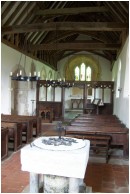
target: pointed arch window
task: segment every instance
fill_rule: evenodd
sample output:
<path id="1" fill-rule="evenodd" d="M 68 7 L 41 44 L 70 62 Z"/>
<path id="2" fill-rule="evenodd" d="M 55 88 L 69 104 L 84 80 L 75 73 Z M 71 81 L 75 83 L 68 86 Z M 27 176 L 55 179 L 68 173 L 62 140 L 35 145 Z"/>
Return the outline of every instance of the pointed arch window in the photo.
<path id="1" fill-rule="evenodd" d="M 75 81 L 91 81 L 92 79 L 92 70 L 90 66 L 88 66 L 84 63 L 83 62 L 80 66 L 76 66 L 74 70 L 75 77 Z"/>
<path id="2" fill-rule="evenodd" d="M 75 80 L 78 81 L 79 81 L 79 71 L 80 73 L 78 65 L 75 69 Z"/>
<path id="3" fill-rule="evenodd" d="M 86 81 L 91 81 L 91 69 L 89 65 L 86 69 Z"/>

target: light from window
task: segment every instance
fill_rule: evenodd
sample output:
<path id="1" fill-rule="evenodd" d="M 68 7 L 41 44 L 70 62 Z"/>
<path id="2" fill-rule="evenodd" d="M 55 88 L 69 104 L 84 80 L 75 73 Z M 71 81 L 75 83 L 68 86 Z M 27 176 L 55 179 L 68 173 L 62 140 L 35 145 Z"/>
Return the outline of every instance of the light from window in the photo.
<path id="1" fill-rule="evenodd" d="M 92 70 L 90 66 L 86 66 L 83 62 L 80 66 L 79 68 L 77 65 L 74 71 L 75 75 L 75 80 L 78 81 L 91 81 L 92 77 L 91 78 L 92 74 Z"/>
<path id="2" fill-rule="evenodd" d="M 85 81 L 85 64 L 83 63 L 82 62 L 81 67 L 80 80 L 83 81 Z"/>
<path id="3" fill-rule="evenodd" d="M 86 69 L 86 81 L 91 81 L 91 68 L 88 66 Z"/>
<path id="4" fill-rule="evenodd" d="M 120 86 L 121 72 L 121 59 L 119 62 L 118 68 L 117 81 L 116 95 L 116 98 L 119 98 L 120 92 L 119 90 Z"/>
<path id="5" fill-rule="evenodd" d="M 79 81 L 79 69 L 78 65 L 75 69 L 75 80 L 78 81 Z"/>

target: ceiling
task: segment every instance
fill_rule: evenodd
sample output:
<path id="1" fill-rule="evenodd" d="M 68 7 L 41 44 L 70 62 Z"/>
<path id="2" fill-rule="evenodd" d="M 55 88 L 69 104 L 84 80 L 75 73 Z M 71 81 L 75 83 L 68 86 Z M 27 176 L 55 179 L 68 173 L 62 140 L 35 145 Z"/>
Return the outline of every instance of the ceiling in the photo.
<path id="1" fill-rule="evenodd" d="M 57 70 L 57 65 L 58 61 L 69 55 L 76 54 L 82 51 L 87 51 L 93 54 L 101 56 L 109 60 L 112 64 L 119 54 L 124 43 L 128 35 L 129 29 L 129 1 L 1 1 L 1 41 L 11 47 L 15 49 L 25 53 L 33 58 L 45 63 L 53 69 Z"/>

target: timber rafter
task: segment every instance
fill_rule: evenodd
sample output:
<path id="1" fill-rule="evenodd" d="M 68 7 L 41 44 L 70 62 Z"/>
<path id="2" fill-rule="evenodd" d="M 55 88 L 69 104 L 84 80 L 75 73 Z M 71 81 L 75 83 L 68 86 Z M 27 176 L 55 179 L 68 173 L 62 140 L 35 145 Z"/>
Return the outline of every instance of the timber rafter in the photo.
<path id="1" fill-rule="evenodd" d="M 128 23 L 103 22 L 67 22 L 52 22 L 48 23 L 42 23 L 28 24 L 18 25 L 12 26 L 2 27 L 2 35 L 4 34 L 25 33 L 30 32 L 47 31 L 51 31 L 55 30 L 57 31 L 62 30 L 67 31 L 65 30 L 88 31 L 121 31 L 127 29 L 128 29 Z"/>

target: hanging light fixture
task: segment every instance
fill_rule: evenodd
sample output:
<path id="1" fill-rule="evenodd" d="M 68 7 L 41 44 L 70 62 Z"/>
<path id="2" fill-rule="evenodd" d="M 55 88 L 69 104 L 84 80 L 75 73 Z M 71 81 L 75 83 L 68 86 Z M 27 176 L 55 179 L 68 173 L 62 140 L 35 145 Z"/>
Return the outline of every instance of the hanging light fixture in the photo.
<path id="1" fill-rule="evenodd" d="M 37 76 L 35 71 L 33 74 L 32 76 L 30 71 L 29 76 L 27 76 L 23 75 L 22 69 L 21 71 L 20 68 L 20 64 L 22 57 L 22 56 L 23 55 L 21 51 L 20 61 L 19 59 L 18 68 L 18 72 L 16 76 L 13 75 L 11 71 L 10 74 L 10 76 L 12 80 L 21 81 L 35 81 L 40 80 L 40 73 L 39 71 Z M 27 51 L 26 47 L 27 49 L 27 44 L 26 37 L 24 37 L 24 41 L 20 41 L 23 43 L 23 48 L 22 48 L 24 52 L 26 50 Z M 25 54 L 24 63 L 24 70 L 25 72 L 26 60 L 26 56 Z M 26 6 L 27 8 L 29 3 L 29 2 L 26 2 Z M 27 9 L 27 18 L 28 16 L 28 8 Z"/>
<path id="2" fill-rule="evenodd" d="M 27 76 L 23 75 L 23 73 L 21 69 L 20 70 L 20 65 L 22 57 L 23 54 L 21 53 L 20 59 L 18 65 L 18 70 L 17 75 L 14 76 L 12 72 L 10 72 L 10 74 L 11 80 L 20 81 L 35 81 L 40 80 L 40 73 L 39 71 L 37 76 L 36 74 L 36 70 L 33 74 L 32 76 L 30 71 L 29 76 Z M 26 56 L 25 54 L 24 63 L 24 69 L 25 71 L 26 61 Z M 24 47 L 23 49 L 25 49 Z"/>
<path id="3" fill-rule="evenodd" d="M 51 87 L 49 86 L 54 87 L 59 87 L 64 88 L 62 87 L 67 88 L 69 88 L 74 86 L 74 82 L 70 81 L 67 81 L 59 79 L 60 80 L 45 80 L 45 81 L 44 85 L 43 83 L 44 87 Z"/>
<path id="4" fill-rule="evenodd" d="M 16 76 L 13 76 L 12 72 L 10 72 L 10 74 L 11 80 L 20 81 L 35 81 L 40 80 L 40 73 L 39 71 L 37 76 L 35 71 L 33 76 L 32 74 L 31 76 L 31 72 L 30 71 L 29 76 L 26 76 L 22 75 L 22 70 L 20 70 L 20 62 L 18 65 L 18 72 Z M 24 68 L 26 64 L 26 56 L 25 54 L 25 58 L 24 65 L 25 63 Z M 20 60 L 21 62 L 21 59 Z"/>

